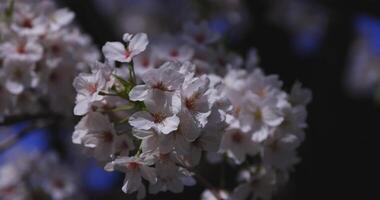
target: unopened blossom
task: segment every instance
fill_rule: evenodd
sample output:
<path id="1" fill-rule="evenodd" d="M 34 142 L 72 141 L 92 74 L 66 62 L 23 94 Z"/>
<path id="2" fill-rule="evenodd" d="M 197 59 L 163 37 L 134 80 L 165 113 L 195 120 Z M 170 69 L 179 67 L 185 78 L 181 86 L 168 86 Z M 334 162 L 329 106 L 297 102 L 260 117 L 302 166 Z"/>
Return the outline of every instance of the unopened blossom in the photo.
<path id="1" fill-rule="evenodd" d="M 148 43 L 148 39 L 146 34 L 144 33 L 140 33 L 133 35 L 127 33 L 123 35 L 123 41 L 129 44 L 126 47 L 123 43 L 119 42 L 108 42 L 103 46 L 102 50 L 104 55 L 108 60 L 112 61 L 127 62 L 131 62 L 132 58 L 137 55 L 144 51 Z"/>

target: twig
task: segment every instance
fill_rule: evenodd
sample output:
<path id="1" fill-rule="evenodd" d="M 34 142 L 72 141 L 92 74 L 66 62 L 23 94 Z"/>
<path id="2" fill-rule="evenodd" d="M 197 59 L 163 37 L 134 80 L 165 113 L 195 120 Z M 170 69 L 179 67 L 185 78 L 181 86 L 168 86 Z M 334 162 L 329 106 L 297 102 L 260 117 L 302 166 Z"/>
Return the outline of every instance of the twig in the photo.
<path id="1" fill-rule="evenodd" d="M 0 153 L 2 153 L 14 145 L 19 141 L 26 136 L 33 130 L 37 129 L 42 127 L 34 125 L 29 125 L 23 129 L 17 134 L 15 135 L 13 134 L 7 138 L 3 141 L 0 142 Z"/>
<path id="2" fill-rule="evenodd" d="M 0 124 L 0 126 L 4 126 L 11 125 L 16 123 L 30 120 L 43 119 L 50 119 L 59 118 L 59 115 L 52 113 L 40 113 L 36 114 L 28 114 L 9 116 L 5 117 L 5 118 Z"/>

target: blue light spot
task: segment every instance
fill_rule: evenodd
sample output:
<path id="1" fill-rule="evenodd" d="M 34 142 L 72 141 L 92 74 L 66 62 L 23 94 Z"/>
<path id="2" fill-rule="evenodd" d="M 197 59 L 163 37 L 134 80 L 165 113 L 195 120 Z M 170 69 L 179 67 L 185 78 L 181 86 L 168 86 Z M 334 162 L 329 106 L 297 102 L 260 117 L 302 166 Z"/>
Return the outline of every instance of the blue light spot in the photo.
<path id="1" fill-rule="evenodd" d="M 293 40 L 293 44 L 296 51 L 299 55 L 308 55 L 314 52 L 319 48 L 319 46 L 321 38 L 319 35 L 319 34 L 308 32 L 303 32 L 299 34 L 294 36 L 292 40 Z"/>
<path id="2" fill-rule="evenodd" d="M 118 181 L 120 177 L 120 173 L 114 172 L 108 172 L 106 171 L 102 168 L 98 166 L 94 163 L 91 163 L 86 170 L 84 177 L 84 181 L 86 186 L 89 190 L 100 191 L 106 191 L 112 189 L 113 187 Z"/>
<path id="3" fill-rule="evenodd" d="M 368 40 L 370 45 L 372 49 L 376 54 L 380 55 L 380 19 L 366 15 L 358 15 L 354 21 L 354 26 L 356 30 L 360 35 Z"/>
<path id="4" fill-rule="evenodd" d="M 221 34 L 223 34 L 227 31 L 229 27 L 229 23 L 224 19 L 219 17 L 219 18 L 212 19 L 209 23 L 209 25 L 210 29 Z"/>

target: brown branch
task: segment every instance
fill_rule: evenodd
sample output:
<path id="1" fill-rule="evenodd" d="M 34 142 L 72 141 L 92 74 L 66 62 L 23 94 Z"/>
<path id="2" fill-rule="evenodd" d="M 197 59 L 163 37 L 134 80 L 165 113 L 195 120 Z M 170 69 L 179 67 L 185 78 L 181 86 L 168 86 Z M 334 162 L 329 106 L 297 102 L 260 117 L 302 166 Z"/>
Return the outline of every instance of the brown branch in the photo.
<path id="1" fill-rule="evenodd" d="M 52 113 L 40 113 L 36 114 L 28 114 L 9 116 L 5 117 L 3 121 L 1 123 L 0 121 L 0 126 L 4 126 L 11 125 L 16 123 L 21 122 L 32 120 L 41 119 L 56 119 L 60 117 L 59 115 Z"/>
<path id="2" fill-rule="evenodd" d="M 41 127 L 34 125 L 29 125 L 21 130 L 18 134 L 13 134 L 10 136 L 6 138 L 2 141 L 0 143 L 0 153 L 2 153 L 13 146 L 14 145 L 23 138 L 28 135 L 31 131 Z"/>

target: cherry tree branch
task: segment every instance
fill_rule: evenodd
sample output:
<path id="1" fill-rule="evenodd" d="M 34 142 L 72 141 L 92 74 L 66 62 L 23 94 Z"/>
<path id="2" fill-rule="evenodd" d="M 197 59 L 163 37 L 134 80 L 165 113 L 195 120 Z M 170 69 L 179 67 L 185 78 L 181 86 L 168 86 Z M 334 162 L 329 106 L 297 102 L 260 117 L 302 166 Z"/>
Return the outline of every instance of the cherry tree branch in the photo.
<path id="1" fill-rule="evenodd" d="M 5 117 L 3 121 L 1 123 L 0 121 L 0 126 L 4 126 L 11 125 L 17 123 L 31 120 L 42 119 L 56 119 L 60 117 L 59 115 L 52 113 L 39 113 L 37 114 L 28 114 L 9 116 Z"/>
<path id="2" fill-rule="evenodd" d="M 34 124 L 32 124 L 24 128 L 17 134 L 12 134 L 8 137 L 4 139 L 4 140 L 0 142 L 0 153 L 2 153 L 13 146 L 14 145 L 19 141 L 29 134 L 31 131 L 42 127 Z"/>

